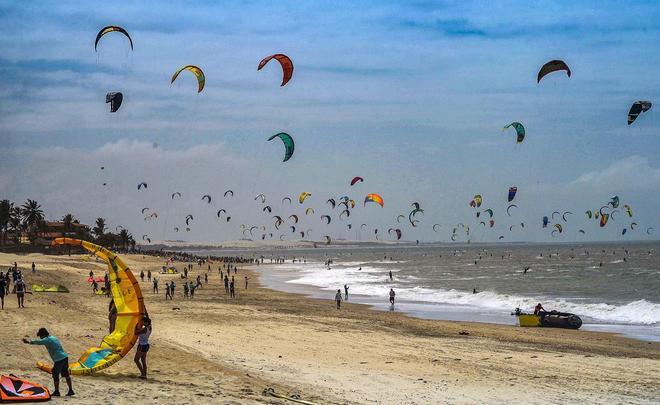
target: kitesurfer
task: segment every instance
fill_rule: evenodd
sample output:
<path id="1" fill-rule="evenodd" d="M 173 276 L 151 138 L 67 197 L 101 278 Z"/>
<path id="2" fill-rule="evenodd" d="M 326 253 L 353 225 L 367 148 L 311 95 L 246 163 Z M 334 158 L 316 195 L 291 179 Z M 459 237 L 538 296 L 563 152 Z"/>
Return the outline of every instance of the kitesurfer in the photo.
<path id="1" fill-rule="evenodd" d="M 51 394 L 51 396 L 60 396 L 59 385 L 60 375 L 64 377 L 68 386 L 68 391 L 67 396 L 72 396 L 75 394 L 72 388 L 72 383 L 69 371 L 68 354 L 64 351 L 58 338 L 54 336 L 50 336 L 48 330 L 42 327 L 38 330 L 37 335 L 40 339 L 31 341 L 26 338 L 21 339 L 24 343 L 34 345 L 44 345 L 54 363 L 52 369 L 52 375 L 55 389 Z"/>
<path id="2" fill-rule="evenodd" d="M 138 378 L 147 379 L 147 354 L 150 348 L 149 339 L 152 332 L 152 324 L 148 315 L 144 315 L 142 322 L 136 325 L 135 334 L 138 335 L 138 344 L 134 359 L 135 362 L 141 374 Z"/>
<path id="3" fill-rule="evenodd" d="M 335 294 L 336 309 L 339 310 L 341 310 L 340 309 L 342 298 L 341 290 L 338 289 L 336 295 Z"/>

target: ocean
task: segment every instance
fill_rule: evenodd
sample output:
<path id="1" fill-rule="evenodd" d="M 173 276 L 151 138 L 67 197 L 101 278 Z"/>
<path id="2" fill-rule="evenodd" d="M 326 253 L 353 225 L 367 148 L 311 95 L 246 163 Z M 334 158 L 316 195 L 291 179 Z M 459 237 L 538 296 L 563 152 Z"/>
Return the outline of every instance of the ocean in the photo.
<path id="1" fill-rule="evenodd" d="M 395 309 L 421 318 L 515 324 L 517 319 L 509 314 L 517 308 L 531 312 L 538 302 L 546 309 L 575 313 L 583 319 L 583 329 L 615 332 L 643 340 L 660 341 L 660 242 L 641 242 L 637 243 L 563 244 L 551 245 L 543 244 L 380 246 L 339 245 L 313 249 L 297 249 L 189 251 L 196 254 L 241 255 L 248 257 L 263 256 L 266 265 L 275 257 L 286 258 L 286 263 L 261 268 L 261 277 L 266 286 L 279 290 L 300 293 L 319 298 L 333 299 L 336 290 L 349 286 L 349 301 L 372 305 L 375 309 L 390 310 L 388 295 L 390 288 L 395 289 L 397 300 Z"/>

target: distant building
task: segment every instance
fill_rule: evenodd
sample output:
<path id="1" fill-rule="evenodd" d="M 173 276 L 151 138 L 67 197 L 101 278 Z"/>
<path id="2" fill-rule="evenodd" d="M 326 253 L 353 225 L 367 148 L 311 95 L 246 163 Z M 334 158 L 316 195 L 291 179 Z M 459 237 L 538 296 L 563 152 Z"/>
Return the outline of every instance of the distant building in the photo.
<path id="1" fill-rule="evenodd" d="M 53 240 L 57 238 L 66 237 L 75 238 L 89 233 L 90 227 L 87 225 L 76 222 L 71 223 L 68 229 L 66 227 L 64 222 L 60 221 L 47 221 L 36 235 L 34 242 L 35 245 L 46 246 L 50 246 Z M 28 232 L 22 232 L 19 240 L 21 244 L 31 244 Z"/>

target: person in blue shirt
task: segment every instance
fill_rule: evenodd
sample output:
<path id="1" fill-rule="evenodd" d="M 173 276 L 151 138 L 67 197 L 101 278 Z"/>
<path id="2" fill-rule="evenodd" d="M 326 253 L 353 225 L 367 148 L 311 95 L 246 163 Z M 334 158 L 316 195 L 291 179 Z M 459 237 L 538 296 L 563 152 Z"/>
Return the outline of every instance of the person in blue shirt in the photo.
<path id="1" fill-rule="evenodd" d="M 53 376 L 55 391 L 50 395 L 55 396 L 60 396 L 59 387 L 60 375 L 65 378 L 69 389 L 67 396 L 73 396 L 74 392 L 72 388 L 72 383 L 69 371 L 68 354 L 64 351 L 58 338 L 50 335 L 46 328 L 40 328 L 37 333 L 39 339 L 31 341 L 25 338 L 22 341 L 27 344 L 36 345 L 44 345 L 54 363 L 52 369 L 52 378 Z"/>

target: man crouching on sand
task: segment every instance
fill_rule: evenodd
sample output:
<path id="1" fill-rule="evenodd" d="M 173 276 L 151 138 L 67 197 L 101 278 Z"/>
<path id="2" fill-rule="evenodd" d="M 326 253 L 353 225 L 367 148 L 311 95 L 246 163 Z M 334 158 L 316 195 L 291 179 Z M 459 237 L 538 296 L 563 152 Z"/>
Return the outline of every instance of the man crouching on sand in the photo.
<path id="1" fill-rule="evenodd" d="M 68 391 L 67 396 L 73 396 L 74 392 L 72 388 L 72 382 L 70 377 L 68 359 L 68 354 L 64 351 L 58 338 L 54 336 L 50 336 L 48 331 L 44 328 L 40 328 L 37 333 L 38 338 L 40 339 L 31 341 L 25 338 L 21 340 L 26 344 L 37 345 L 44 345 L 54 363 L 52 369 L 52 375 L 54 382 L 54 392 L 50 395 L 55 396 L 60 396 L 59 388 L 60 376 L 61 375 L 65 378 L 68 386 Z"/>

